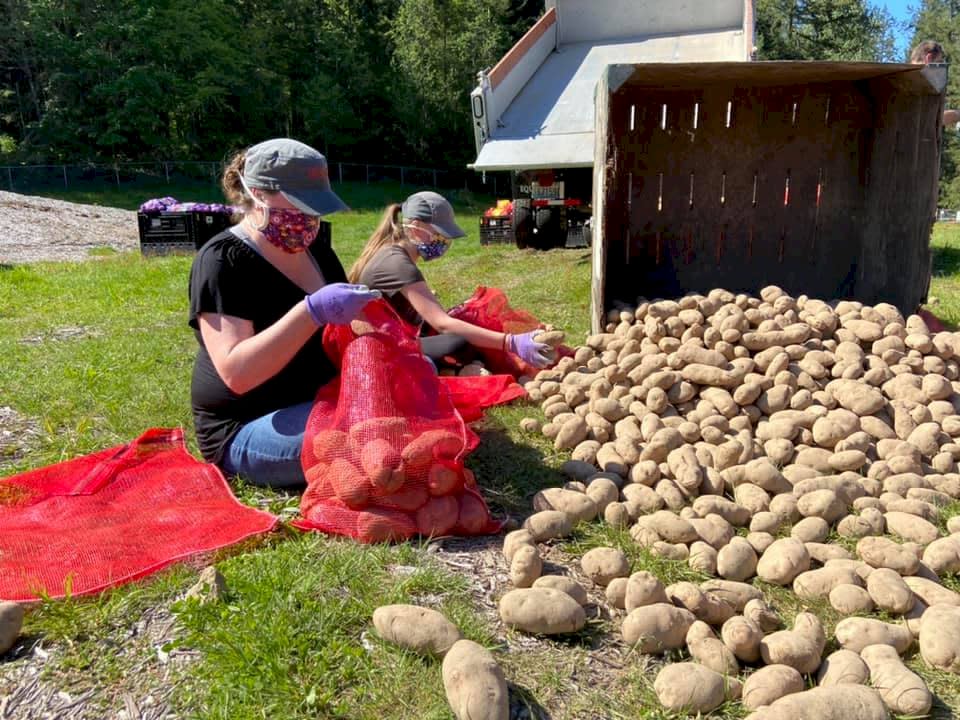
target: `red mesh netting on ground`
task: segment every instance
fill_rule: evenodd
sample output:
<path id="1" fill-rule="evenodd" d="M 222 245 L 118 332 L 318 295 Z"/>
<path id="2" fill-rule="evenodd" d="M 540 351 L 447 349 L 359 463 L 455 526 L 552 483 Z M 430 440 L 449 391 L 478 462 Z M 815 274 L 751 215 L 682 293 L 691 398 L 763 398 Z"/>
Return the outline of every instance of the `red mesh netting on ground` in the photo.
<path id="1" fill-rule="evenodd" d="M 272 529 L 278 520 L 270 514 L 244 506 L 235 499 L 218 468 L 194 459 L 185 449 L 181 429 L 151 429 L 132 443 L 0 480 L 0 598 L 19 601 L 93 593 L 136 579 L 197 553 L 219 549 Z"/>
<path id="2" fill-rule="evenodd" d="M 449 311 L 450 316 L 490 330 L 515 334 L 519 334 L 533 330 L 540 326 L 540 321 L 531 313 L 511 307 L 505 295 L 501 289 L 478 286 L 472 296 L 467 300 Z M 494 373 L 511 375 L 516 378 L 523 376 L 534 377 L 539 370 L 513 354 L 491 349 L 478 349 L 488 370 Z"/>
<path id="3" fill-rule="evenodd" d="M 367 542 L 409 539 L 412 535 L 483 534 L 499 530 L 462 460 L 478 443 L 431 364 L 420 354 L 418 340 L 383 301 L 366 306 L 366 320 L 349 327 L 328 326 L 324 340 L 329 355 L 341 366 L 341 376 L 320 389 L 307 423 L 302 458 L 308 485 L 301 502 L 302 519 L 294 524 L 298 527 L 345 535 Z"/>

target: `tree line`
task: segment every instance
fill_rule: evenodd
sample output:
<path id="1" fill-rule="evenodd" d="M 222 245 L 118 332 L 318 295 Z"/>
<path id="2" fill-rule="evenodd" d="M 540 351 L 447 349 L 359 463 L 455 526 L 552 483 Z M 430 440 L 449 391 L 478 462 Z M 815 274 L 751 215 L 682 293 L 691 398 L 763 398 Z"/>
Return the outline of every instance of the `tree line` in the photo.
<path id="1" fill-rule="evenodd" d="M 71 162 L 91 160 L 212 159 L 264 138 L 280 135 L 294 136 L 325 151 L 335 161 L 387 162 L 461 168 L 474 153 L 468 96 L 479 70 L 492 66 L 544 10 L 542 0 L 0 0 L 0 162 Z M 759 59 L 802 59 L 902 61 L 894 49 L 894 22 L 888 14 L 863 0 L 756 0 L 756 41 Z M 944 44 L 948 57 L 960 56 L 960 17 L 955 0 L 922 0 L 912 25 L 914 39 L 933 37 Z M 944 194 L 960 201 L 960 145 L 951 136 L 946 145 Z M 949 90 L 955 95 L 960 78 L 953 73 Z"/>

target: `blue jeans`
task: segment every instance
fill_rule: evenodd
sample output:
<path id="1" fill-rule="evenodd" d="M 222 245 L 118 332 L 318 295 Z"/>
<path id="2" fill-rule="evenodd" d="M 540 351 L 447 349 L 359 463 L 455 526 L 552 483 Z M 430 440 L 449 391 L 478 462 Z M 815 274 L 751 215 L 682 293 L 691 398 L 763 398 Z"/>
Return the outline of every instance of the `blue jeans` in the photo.
<path id="1" fill-rule="evenodd" d="M 233 438 L 226 449 L 220 465 L 226 475 L 239 475 L 252 484 L 265 487 L 282 488 L 302 486 L 306 483 L 301 464 L 301 451 L 306 424 L 313 402 L 307 402 L 278 410 L 251 421 L 242 427 Z"/>

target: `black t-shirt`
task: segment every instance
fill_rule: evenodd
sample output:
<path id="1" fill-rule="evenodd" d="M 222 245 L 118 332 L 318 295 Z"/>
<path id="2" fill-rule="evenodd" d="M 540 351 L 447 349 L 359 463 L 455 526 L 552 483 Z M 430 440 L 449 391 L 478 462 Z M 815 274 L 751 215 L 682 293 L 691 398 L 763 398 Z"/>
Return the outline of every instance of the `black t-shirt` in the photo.
<path id="1" fill-rule="evenodd" d="M 319 388 L 338 372 L 322 349 L 322 328 L 316 332 L 285 367 L 272 378 L 242 395 L 233 394 L 220 378 L 204 345 L 199 328 L 199 314 L 204 313 L 227 315 L 250 320 L 256 334 L 268 328 L 304 299 L 305 292 L 290 280 L 233 232 L 227 230 L 211 239 L 199 250 L 191 268 L 189 286 L 189 322 L 200 346 L 195 361 L 191 387 L 192 407 L 198 443 L 204 458 L 213 463 L 220 463 L 226 445 L 245 423 L 276 410 L 312 400 Z M 344 269 L 332 249 L 318 242 L 309 248 L 327 284 L 346 281 Z"/>
<path id="2" fill-rule="evenodd" d="M 415 263 L 404 248 L 398 245 L 391 245 L 379 250 L 363 269 L 358 282 L 383 293 L 386 299 L 402 319 L 418 328 L 423 322 L 422 318 L 400 291 L 405 287 L 424 280 L 424 277 Z"/>

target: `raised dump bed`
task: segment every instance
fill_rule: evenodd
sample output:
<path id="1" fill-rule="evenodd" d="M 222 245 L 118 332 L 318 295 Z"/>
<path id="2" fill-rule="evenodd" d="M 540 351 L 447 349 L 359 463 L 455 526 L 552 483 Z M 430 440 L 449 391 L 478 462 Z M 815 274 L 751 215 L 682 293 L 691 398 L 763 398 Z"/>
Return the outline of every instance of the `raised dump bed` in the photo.
<path id="1" fill-rule="evenodd" d="M 605 311 L 619 301 L 634 303 L 637 297 L 672 297 L 716 287 L 752 293 L 772 283 L 795 295 L 892 303 L 910 313 L 926 298 L 930 276 L 929 235 L 936 211 L 946 67 L 891 64 L 795 62 L 608 65 L 597 88 L 595 165 L 592 323 L 595 333 L 603 327 Z"/>

